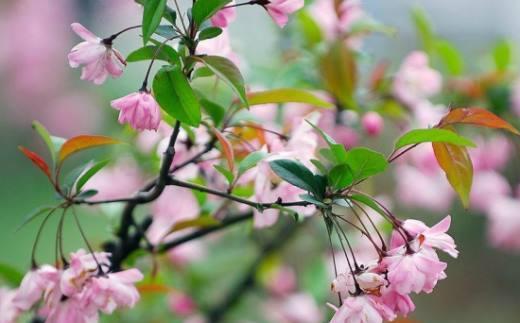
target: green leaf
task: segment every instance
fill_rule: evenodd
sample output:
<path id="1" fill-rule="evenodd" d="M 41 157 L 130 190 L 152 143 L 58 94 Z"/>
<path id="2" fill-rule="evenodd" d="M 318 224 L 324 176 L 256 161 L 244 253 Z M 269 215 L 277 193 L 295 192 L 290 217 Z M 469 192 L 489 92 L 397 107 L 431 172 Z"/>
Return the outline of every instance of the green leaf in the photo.
<path id="1" fill-rule="evenodd" d="M 321 195 L 319 188 L 315 180 L 314 175 L 309 169 L 298 161 L 284 159 L 280 159 L 269 162 L 270 166 L 274 173 L 287 182 L 295 186 L 307 191 L 316 193 L 317 195 Z"/>
<path id="2" fill-rule="evenodd" d="M 224 176 L 230 185 L 234 182 L 234 174 L 229 170 L 220 165 L 214 165 L 214 168 L 220 173 Z"/>
<path id="3" fill-rule="evenodd" d="M 356 104 L 354 99 L 354 95 L 357 84 L 357 68 L 354 54 L 344 41 L 337 41 L 329 48 L 325 55 L 320 58 L 319 70 L 326 90 L 328 90 L 341 104 L 345 108 L 356 109 Z"/>
<path id="4" fill-rule="evenodd" d="M 199 40 L 205 40 L 214 38 L 220 35 L 223 31 L 221 28 L 217 27 L 208 27 L 200 32 L 199 36 Z"/>
<path id="5" fill-rule="evenodd" d="M 45 143 L 50 153 L 53 163 L 53 165 L 56 161 L 56 158 L 57 150 L 55 146 L 51 136 L 47 129 L 39 122 L 37 121 L 33 121 L 32 126 L 34 130 L 38 133 Z"/>
<path id="6" fill-rule="evenodd" d="M 193 20 L 197 26 L 201 26 L 204 21 L 212 17 L 214 14 L 231 1 L 232 0 L 197 0 L 192 8 L 192 14 Z"/>
<path id="7" fill-rule="evenodd" d="M 303 194 L 298 196 L 304 201 L 311 203 L 320 207 L 324 208 L 328 207 L 326 204 L 321 201 L 317 199 L 313 196 L 309 194 Z"/>
<path id="8" fill-rule="evenodd" d="M 427 142 L 437 142 L 448 143 L 460 146 L 476 147 L 476 145 L 470 140 L 451 131 L 443 129 L 435 128 L 429 129 L 417 129 L 409 131 L 398 139 L 395 145 L 396 150 L 401 148 L 405 146 L 417 144 Z"/>
<path id="9" fill-rule="evenodd" d="M 439 39 L 435 41 L 434 46 L 435 51 L 438 56 L 442 61 L 448 72 L 452 75 L 459 75 L 463 72 L 464 68 L 464 60 L 461 54 L 454 45 L 445 40 Z"/>
<path id="10" fill-rule="evenodd" d="M 336 189 L 340 190 L 352 184 L 354 179 L 352 171 L 347 164 L 341 164 L 332 168 L 328 176 L 329 180 L 329 184 Z"/>
<path id="11" fill-rule="evenodd" d="M 334 105 L 321 99 L 312 93 L 301 89 L 291 88 L 281 88 L 277 89 L 257 92 L 247 93 L 247 99 L 250 106 L 277 103 L 277 104 L 284 103 L 302 103 L 314 106 L 315 107 L 330 108 Z"/>
<path id="12" fill-rule="evenodd" d="M 303 35 L 305 42 L 308 47 L 313 47 L 319 43 L 323 40 L 323 34 L 320 27 L 310 14 L 306 11 L 302 10 L 297 13 L 296 19 L 300 27 L 299 30 Z"/>
<path id="13" fill-rule="evenodd" d="M 127 62 L 134 62 L 153 59 L 154 57 L 158 60 L 166 61 L 173 65 L 179 64 L 180 60 L 179 54 L 172 47 L 168 45 L 163 45 L 158 53 L 157 52 L 158 46 L 150 45 L 138 49 L 134 51 L 127 56 Z"/>
<path id="14" fill-rule="evenodd" d="M 79 193 L 77 197 L 80 199 L 87 199 L 94 196 L 98 194 L 98 191 L 94 189 L 90 189 L 90 190 L 83 191 Z"/>
<path id="15" fill-rule="evenodd" d="M 352 200 L 359 202 L 369 207 L 384 217 L 388 217 L 386 213 L 380 205 L 373 199 L 367 196 L 359 194 L 353 194 L 348 196 L 349 199 Z"/>
<path id="16" fill-rule="evenodd" d="M 215 56 L 207 55 L 209 56 L 194 57 L 194 59 L 205 64 L 215 75 L 221 79 L 232 88 L 232 89 L 246 106 L 249 106 L 245 90 L 244 80 L 238 68 L 229 59 L 219 56 Z"/>
<path id="17" fill-rule="evenodd" d="M 497 43 L 493 49 L 493 59 L 497 70 L 502 72 L 506 71 L 511 66 L 513 55 L 513 50 L 511 42 L 506 40 L 502 40 Z"/>
<path id="18" fill-rule="evenodd" d="M 337 144 L 336 141 L 321 129 L 309 121 L 308 120 L 304 120 L 310 125 L 319 133 L 329 146 L 331 146 Z"/>
<path id="19" fill-rule="evenodd" d="M 434 45 L 435 38 L 435 34 L 432 27 L 430 22 L 424 10 L 418 7 L 417 7 L 412 10 L 412 18 L 416 28 L 419 37 L 426 52 L 431 53 L 433 49 Z"/>
<path id="20" fill-rule="evenodd" d="M 88 170 L 83 173 L 76 183 L 76 191 L 79 192 L 88 181 L 92 177 L 109 163 L 109 160 L 105 160 L 97 163 L 91 166 Z"/>
<path id="21" fill-rule="evenodd" d="M 346 153 L 346 159 L 345 161 L 351 169 L 353 174 L 354 180 L 361 180 L 373 176 L 386 170 L 388 163 L 384 155 L 364 147 L 358 147 L 350 150 Z"/>
<path id="22" fill-rule="evenodd" d="M 156 28 L 155 33 L 156 34 L 166 39 L 171 39 L 178 35 L 178 34 L 173 27 L 174 26 L 168 25 L 161 25 Z"/>
<path id="23" fill-rule="evenodd" d="M 192 77 L 193 79 L 203 77 L 210 77 L 215 75 L 211 70 L 205 66 L 204 66 L 197 68 L 193 73 Z"/>
<path id="24" fill-rule="evenodd" d="M 56 208 L 52 206 L 42 206 L 32 211 L 27 215 L 24 218 L 23 222 L 17 227 L 16 231 L 18 231 L 26 225 L 34 220 L 41 215 L 47 212 L 47 213 Z"/>
<path id="25" fill-rule="evenodd" d="M 161 21 L 163 15 L 165 11 L 167 0 L 147 0 L 144 4 L 144 10 L 142 22 L 142 26 L 143 40 L 144 44 L 146 44 L 159 25 Z"/>
<path id="26" fill-rule="evenodd" d="M 255 166 L 262 160 L 267 156 L 267 153 L 263 151 L 255 151 L 246 156 L 239 164 L 238 168 L 238 172 L 239 176 L 243 174 L 248 170 L 254 167 Z"/>
<path id="27" fill-rule="evenodd" d="M 189 125 L 196 127 L 200 124 L 201 116 L 200 106 L 195 94 L 186 77 L 178 66 L 165 66 L 158 71 L 154 78 L 153 85 L 153 89 L 156 100 L 162 109 L 171 116 L 176 119 Z"/>
<path id="28" fill-rule="evenodd" d="M 328 173 L 327 169 L 320 160 L 315 159 L 311 159 L 310 161 L 322 174 L 326 174 Z"/>
<path id="29" fill-rule="evenodd" d="M 224 118 L 225 114 L 225 108 L 218 104 L 205 98 L 201 98 L 200 103 L 205 112 L 208 114 L 213 121 L 216 127 L 220 125 Z"/>
<path id="30" fill-rule="evenodd" d="M 4 264 L 0 264 L 0 279 L 6 283 L 14 287 L 18 287 L 20 284 L 24 276 L 23 273 L 22 273 L 13 267 L 9 265 Z"/>

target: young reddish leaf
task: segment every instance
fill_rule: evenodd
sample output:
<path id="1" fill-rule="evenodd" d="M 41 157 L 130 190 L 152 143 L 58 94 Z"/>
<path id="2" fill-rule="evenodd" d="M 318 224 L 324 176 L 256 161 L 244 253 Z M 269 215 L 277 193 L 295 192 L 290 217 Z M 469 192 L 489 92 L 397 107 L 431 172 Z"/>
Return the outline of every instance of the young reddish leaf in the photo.
<path id="1" fill-rule="evenodd" d="M 137 285 L 137 288 L 141 294 L 164 294 L 168 293 L 172 291 L 172 288 L 166 285 L 157 283 L 145 283 Z"/>
<path id="2" fill-rule="evenodd" d="M 229 169 L 234 173 L 235 165 L 234 156 L 234 152 L 231 144 L 223 134 L 216 129 L 212 127 L 212 131 L 215 135 L 217 139 L 220 143 L 222 147 L 223 152 L 228 164 Z"/>
<path id="3" fill-rule="evenodd" d="M 117 144 L 121 143 L 121 142 L 106 136 L 80 135 L 81 136 L 74 137 L 66 141 L 61 148 L 58 155 L 58 163 L 60 164 L 69 157 L 73 154 L 83 150 L 95 147 L 106 145 Z"/>
<path id="4" fill-rule="evenodd" d="M 456 109 L 452 109 L 446 116 L 444 116 L 440 123 L 440 127 L 443 127 L 456 124 L 469 124 L 491 128 L 502 129 L 509 131 L 517 135 L 520 135 L 520 132 L 510 124 L 486 109 L 478 108 L 460 108 Z"/>
<path id="5" fill-rule="evenodd" d="M 44 172 L 49 179 L 51 179 L 51 174 L 50 169 L 48 165 L 43 158 L 34 152 L 31 151 L 24 147 L 20 146 L 19 145 L 19 150 L 37 166 L 40 170 Z"/>
<path id="6" fill-rule="evenodd" d="M 469 196 L 471 189 L 473 174 L 473 166 L 466 147 L 442 143 L 432 143 L 433 149 L 439 166 L 443 169 L 450 184 L 458 194 L 465 208 L 467 208 L 469 204 Z"/>

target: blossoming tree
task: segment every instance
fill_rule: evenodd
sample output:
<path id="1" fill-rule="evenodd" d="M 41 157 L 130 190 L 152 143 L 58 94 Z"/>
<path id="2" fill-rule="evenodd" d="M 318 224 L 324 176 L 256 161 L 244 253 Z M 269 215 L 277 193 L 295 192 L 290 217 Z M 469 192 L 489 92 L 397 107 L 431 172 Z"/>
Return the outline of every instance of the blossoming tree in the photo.
<path id="1" fill-rule="evenodd" d="M 304 0 L 254 0 L 243 2 L 224 0 L 195 0 L 184 10 L 175 0 L 170 7 L 166 0 L 137 0 L 143 8 L 142 25 L 128 27 L 103 39 L 77 22 L 71 28 L 82 40 L 68 55 L 70 67 L 81 68 L 81 79 L 101 86 L 107 79 L 121 76 L 129 63 L 146 61 L 149 65 L 142 80 L 136 81 L 136 91 L 110 103 L 119 113 L 119 123 L 135 130 L 135 144 L 125 146 L 122 141 L 105 136 L 82 135 L 67 139 L 53 136 L 43 125 L 35 121 L 34 128 L 48 147 L 50 161 L 22 146 L 19 150 L 41 170 L 59 198 L 56 205 L 41 207 L 27 218 L 26 223 L 42 218 L 32 251 L 31 266 L 16 290 L 0 290 L 0 322 L 13 322 L 25 312 L 33 313 L 34 321 L 57 322 L 98 322 L 102 314 L 111 314 L 120 309 L 135 307 L 142 291 L 169 291 L 171 311 L 190 322 L 226 322 L 227 313 L 246 290 L 263 279 L 256 277 L 266 259 L 312 221 L 318 221 L 324 230 L 312 239 L 326 244 L 332 265 L 330 312 L 314 310 L 313 300 L 293 292 L 296 276 L 291 269 L 283 266 L 272 272 L 267 288 L 274 294 L 287 296 L 270 315 L 273 322 L 319 322 L 325 312 L 332 322 L 376 323 L 405 317 L 415 309 L 413 294 L 431 293 L 439 281 L 446 278 L 447 263 L 439 259 L 439 250 L 456 259 L 459 253 L 453 238 L 448 233 L 452 218 L 448 215 L 431 227 L 418 220 L 401 218 L 384 199 L 368 192 L 365 185 L 396 166 L 404 181 L 397 186 L 406 200 L 406 178 L 419 181 L 437 195 L 422 199 L 435 210 L 443 211 L 436 199 L 444 193 L 430 177 L 441 174 L 467 208 L 473 200 L 486 211 L 494 208 L 470 196 L 474 168 L 468 149 L 477 145 L 459 132 L 461 127 L 485 127 L 520 135 L 512 125 L 488 109 L 467 106 L 434 109 L 427 99 L 442 90 L 442 75 L 430 66 L 429 56 L 420 50 L 410 54 L 390 82 L 382 65 L 375 67 L 369 86 L 372 96 L 362 97 L 356 94 L 361 86 L 356 66 L 362 39 L 367 33 L 388 31 L 364 13 L 357 1 L 318 0 L 295 17 L 303 31 L 299 36 L 308 58 L 298 62 L 313 72 L 302 76 L 305 85 L 254 91 L 245 82 L 239 67 L 243 64 L 230 47 L 227 28 L 245 6 L 266 12 L 279 27 L 284 27 L 296 12 L 304 7 Z M 179 264 L 200 254 L 196 244 L 181 252 L 187 243 L 250 220 L 256 230 L 275 227 L 248 271 L 230 292 L 196 314 L 197 306 L 190 296 L 156 283 L 164 267 L 160 265 L 161 255 L 168 254 L 171 262 Z M 366 136 L 380 137 L 385 122 L 381 112 L 370 108 L 371 101 L 399 103 L 414 122 L 405 125 L 387 154 L 357 144 L 359 135 L 344 125 L 357 121 Z M 96 251 L 81 225 L 76 209 L 104 207 L 122 203 L 114 239 L 103 244 L 103 250 Z M 117 146 L 141 158 L 120 158 L 115 167 L 107 161 L 90 162 L 66 173 L 69 158 L 85 150 L 103 146 Z M 37 247 L 42 230 L 53 215 L 59 217 L 53 264 L 41 264 L 37 258 Z M 63 224 L 72 217 L 86 247 L 68 255 L 64 252 Z M 144 45 L 125 56 L 116 49 L 119 35 L 138 29 Z M 438 49 L 444 43 L 430 34 L 430 45 Z M 138 163 L 154 165 L 145 174 L 138 168 Z M 414 162 L 428 170 L 417 171 L 406 164 Z M 363 114 L 359 121 L 353 110 Z"/>

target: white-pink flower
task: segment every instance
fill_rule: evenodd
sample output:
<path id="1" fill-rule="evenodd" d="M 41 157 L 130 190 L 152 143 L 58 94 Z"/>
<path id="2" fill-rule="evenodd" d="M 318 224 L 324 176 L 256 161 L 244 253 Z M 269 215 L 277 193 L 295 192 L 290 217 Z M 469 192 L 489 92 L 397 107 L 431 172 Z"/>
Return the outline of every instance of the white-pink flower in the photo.
<path id="1" fill-rule="evenodd" d="M 362 296 L 348 297 L 343 301 L 343 305 L 338 308 L 330 304 L 328 305 L 337 311 L 329 323 L 383 323 L 383 317 L 374 301 L 369 297 L 363 294 Z"/>
<path id="2" fill-rule="evenodd" d="M 386 267 L 388 271 L 387 277 L 390 284 L 394 290 L 402 295 L 406 295 L 412 292 L 418 293 L 422 292 L 431 293 L 438 280 L 446 278 L 445 270 L 447 265 L 439 260 L 437 255 L 433 249 L 426 247 L 417 247 L 418 241 L 410 247 L 415 250 L 408 251 L 405 245 L 400 247 L 390 250 L 387 256 L 382 260 L 382 265 Z"/>
<path id="3" fill-rule="evenodd" d="M 215 14 L 211 17 L 211 21 L 212 25 L 218 27 L 222 28 L 226 28 L 231 22 L 235 20 L 236 16 L 236 8 L 234 7 L 230 7 L 228 8 L 224 8 L 220 10 Z M 234 0 L 230 2 L 225 6 L 231 6 L 235 4 Z"/>
<path id="4" fill-rule="evenodd" d="M 16 305 L 15 307 L 14 298 L 16 295 L 16 290 L 12 290 L 7 288 L 0 287 L 0 323 L 15 323 L 18 316 L 19 316 L 20 312 L 19 308 Z"/>
<path id="5" fill-rule="evenodd" d="M 352 273 L 343 273 L 338 275 L 334 280 L 331 285 L 332 290 L 337 293 L 341 293 L 344 295 L 349 295 L 349 293 L 356 293 L 356 287 L 355 283 L 357 282 L 362 291 L 367 294 L 373 294 L 377 295 L 380 294 L 380 289 L 387 284 L 387 282 L 383 275 L 373 272 L 367 271 L 355 274 L 355 281 Z"/>
<path id="6" fill-rule="evenodd" d="M 393 286 L 389 286 L 382 289 L 382 294 L 379 300 L 392 310 L 395 314 L 406 317 L 409 313 L 415 311 L 415 305 L 409 295 L 406 294 L 404 295 L 397 292 L 391 287 Z"/>
<path id="7" fill-rule="evenodd" d="M 157 130 L 161 120 L 161 113 L 159 105 L 151 94 L 144 90 L 133 93 L 112 101 L 111 106 L 120 111 L 118 121 L 122 124 L 128 123 L 135 129 L 140 131 L 143 130 Z"/>
<path id="8" fill-rule="evenodd" d="M 110 254 L 103 252 L 97 252 L 93 254 L 87 253 L 85 250 L 81 249 L 70 255 L 69 265 L 67 269 L 65 269 L 61 275 L 60 284 L 61 293 L 66 296 L 71 296 L 82 291 L 85 283 L 94 275 L 99 274 L 98 269 L 99 271 L 98 263 L 102 270 L 107 270 L 110 264 L 109 257 Z"/>
<path id="9" fill-rule="evenodd" d="M 74 46 L 68 56 L 69 63 L 71 67 L 75 68 L 83 65 L 81 79 L 93 82 L 98 85 L 103 83 L 110 74 L 113 77 L 118 77 L 122 75 L 124 67 L 126 63 L 120 52 L 113 48 L 110 41 L 106 41 L 98 37 L 79 23 L 74 23 L 70 26 L 76 34 L 86 41 Z"/>
<path id="10" fill-rule="evenodd" d="M 23 311 L 27 311 L 39 301 L 44 293 L 53 289 L 59 283 L 59 271 L 55 268 L 49 265 L 45 265 L 40 268 L 29 271 L 24 277 L 13 300 L 13 302 L 17 307 Z"/>
<path id="11" fill-rule="evenodd" d="M 278 26 L 283 27 L 287 24 L 289 15 L 300 9 L 304 6 L 304 0 L 266 0 L 267 4 L 261 3 L 267 11 L 273 20 Z"/>
<path id="12" fill-rule="evenodd" d="M 506 178 L 497 172 L 493 171 L 479 171 L 474 174 L 472 186 L 470 194 L 470 208 L 483 212 L 487 212 L 491 206 L 495 203 L 495 201 L 504 197 L 508 197 L 511 193 L 511 188 Z"/>
<path id="13" fill-rule="evenodd" d="M 441 90 L 442 84 L 442 77 L 440 73 L 429 66 L 428 56 L 424 52 L 416 51 L 408 55 L 403 62 L 394 79 L 393 86 L 393 94 L 401 101 L 413 108 L 416 105 L 425 99 L 437 94 Z"/>

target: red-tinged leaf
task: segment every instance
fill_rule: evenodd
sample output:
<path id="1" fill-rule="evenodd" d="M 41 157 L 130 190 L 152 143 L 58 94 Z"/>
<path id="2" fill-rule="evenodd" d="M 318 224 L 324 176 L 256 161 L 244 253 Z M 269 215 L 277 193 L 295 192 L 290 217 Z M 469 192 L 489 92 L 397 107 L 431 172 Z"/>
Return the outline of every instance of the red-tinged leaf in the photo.
<path id="1" fill-rule="evenodd" d="M 212 128 L 212 130 L 222 147 L 222 151 L 227 161 L 229 169 L 234 173 L 235 165 L 233 148 L 231 144 L 227 139 L 221 132 L 214 128 Z"/>
<path id="2" fill-rule="evenodd" d="M 172 291 L 172 288 L 163 284 L 155 283 L 145 283 L 137 286 L 137 290 L 138 289 L 140 293 L 147 294 L 153 294 L 151 293 L 158 294 L 164 294 L 168 293 Z"/>
<path id="3" fill-rule="evenodd" d="M 432 145 L 438 163 L 442 169 L 443 169 L 450 184 L 459 196 L 465 208 L 467 208 L 469 204 L 469 198 L 473 177 L 473 166 L 467 150 L 465 147 L 450 144 L 440 143 L 433 143 Z"/>
<path id="4" fill-rule="evenodd" d="M 62 146 L 59 152 L 58 157 L 58 163 L 60 164 L 66 159 L 75 153 L 87 149 L 100 146 L 115 144 L 119 144 L 121 142 L 106 136 L 80 135 L 81 136 L 74 137 L 66 141 Z"/>
<path id="5" fill-rule="evenodd" d="M 51 173 L 50 169 L 48 165 L 43 158 L 34 152 L 31 151 L 24 147 L 20 146 L 19 145 L 19 150 L 37 166 L 40 170 L 44 172 L 49 179 L 51 179 Z"/>
<path id="6" fill-rule="evenodd" d="M 503 129 L 511 132 L 517 135 L 520 135 L 520 132 L 510 124 L 496 115 L 489 111 L 485 109 L 479 108 L 460 108 L 456 109 L 452 109 L 446 116 L 444 116 L 440 123 L 440 127 L 458 124 L 468 124 L 485 127 L 499 129 Z"/>

